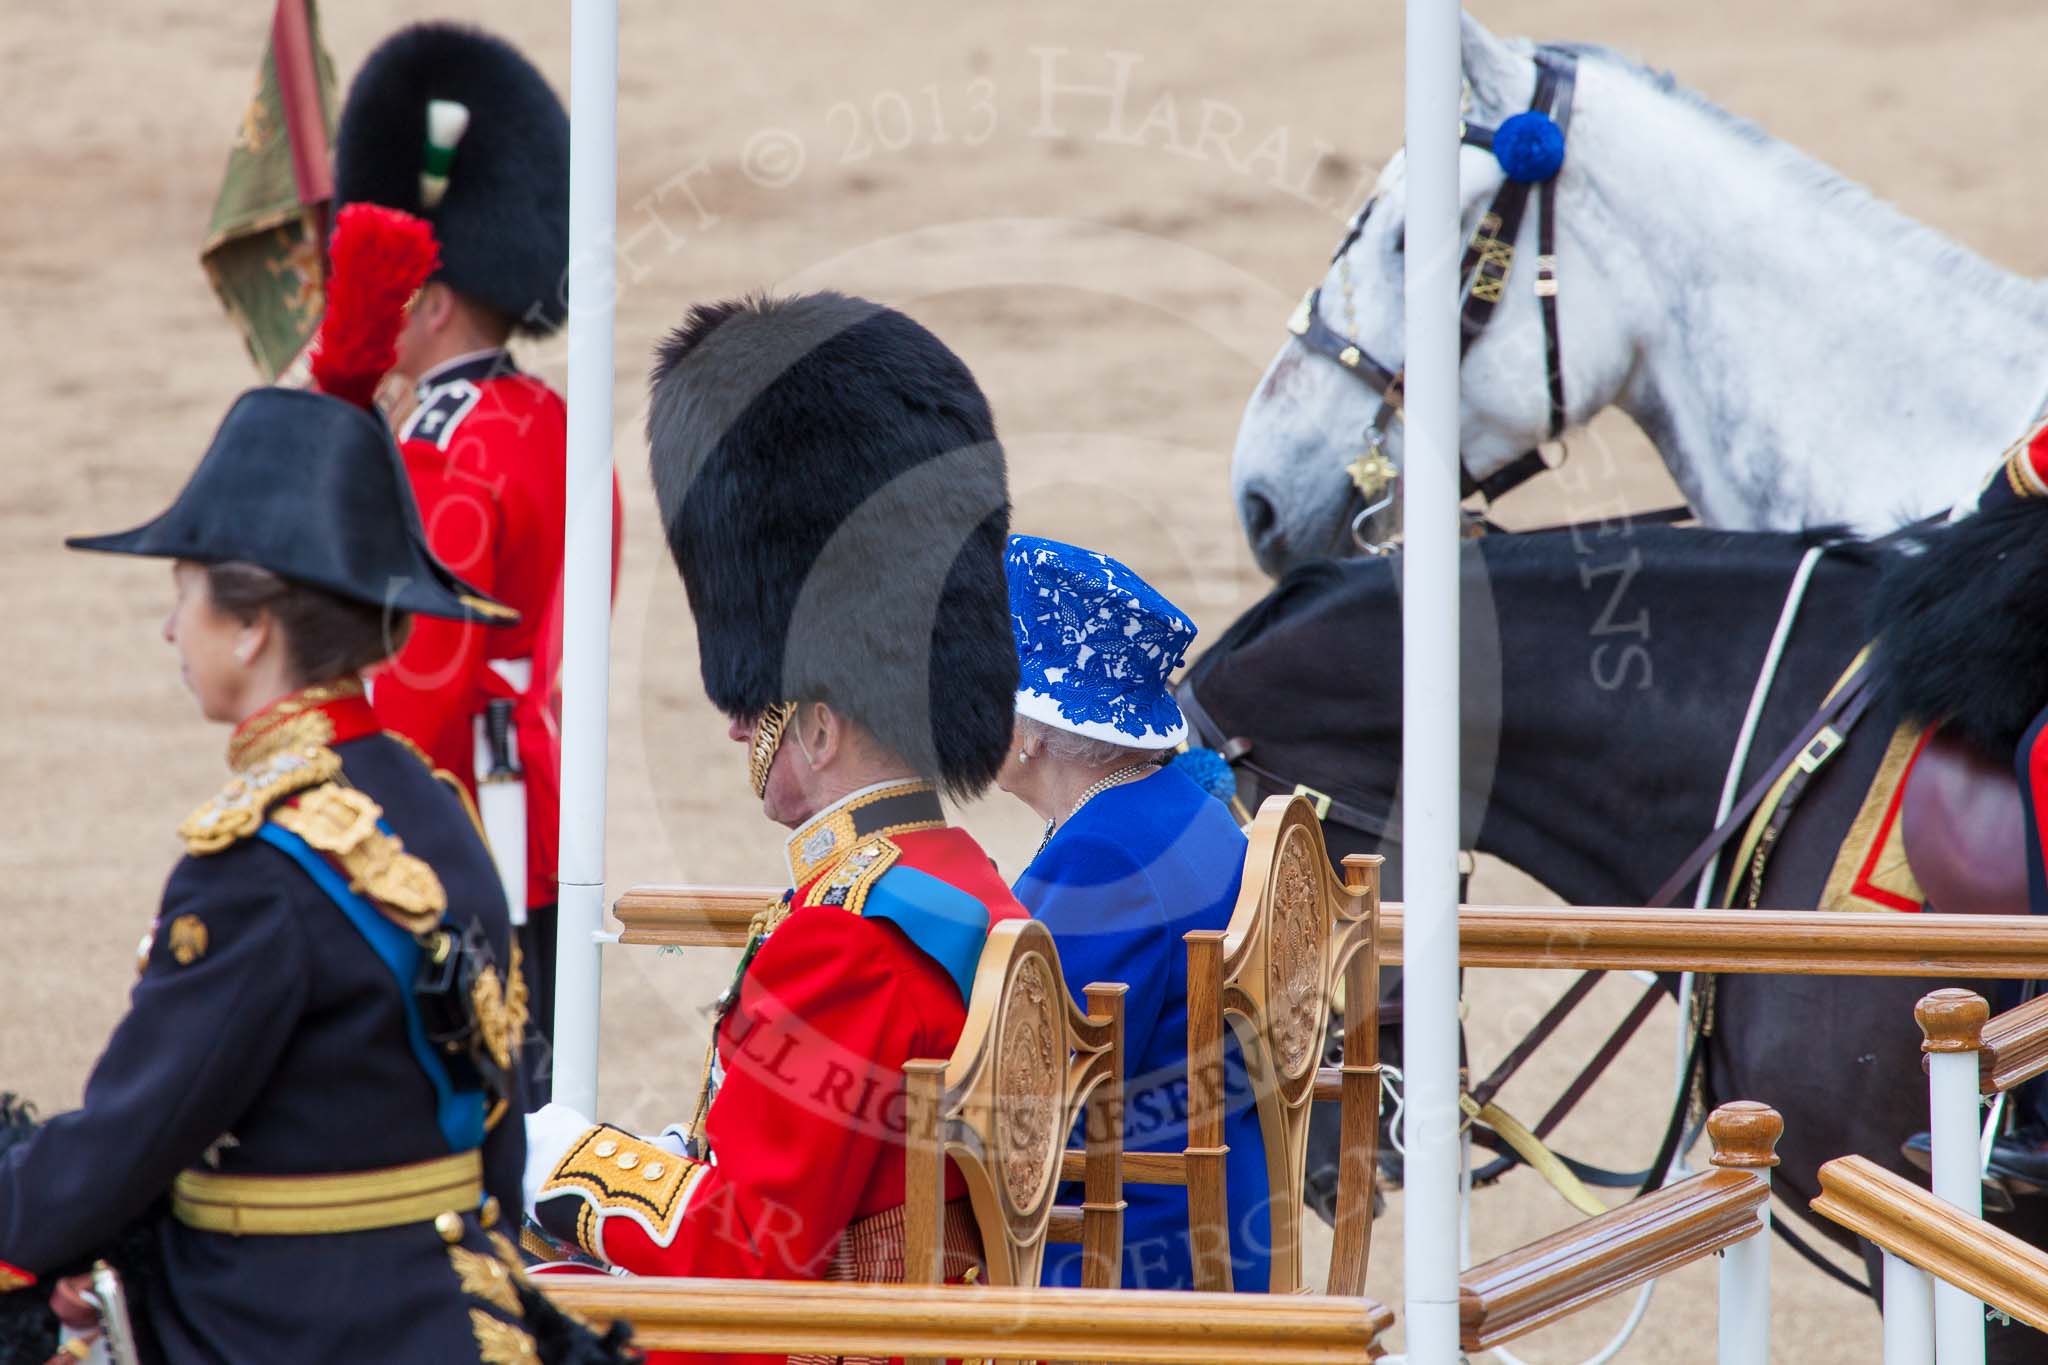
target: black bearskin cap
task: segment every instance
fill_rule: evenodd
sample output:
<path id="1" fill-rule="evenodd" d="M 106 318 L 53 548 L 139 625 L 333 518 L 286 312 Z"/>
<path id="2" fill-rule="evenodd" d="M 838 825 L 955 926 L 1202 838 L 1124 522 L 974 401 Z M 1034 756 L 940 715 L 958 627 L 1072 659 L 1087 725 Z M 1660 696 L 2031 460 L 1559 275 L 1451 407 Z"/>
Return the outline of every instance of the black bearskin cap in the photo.
<path id="1" fill-rule="evenodd" d="M 1980 512 L 1920 534 L 1918 554 L 1897 557 L 1883 575 L 1873 601 L 1872 627 L 1879 632 L 1878 662 L 1909 718 L 1936 725 L 1996 757 L 2010 757 L 2048 698 L 2048 509 L 2031 501 Z"/>
<path id="2" fill-rule="evenodd" d="M 831 292 L 782 299 L 750 299 L 697 307 L 657 351 L 648 424 L 652 473 L 666 533 L 696 620 L 704 682 L 712 703 L 730 716 L 753 717 L 781 701 L 825 701 L 861 722 L 891 751 L 958 798 L 977 794 L 992 781 L 1008 749 L 1018 674 L 1003 559 L 1009 516 L 1005 463 L 987 402 L 965 364 L 925 328 L 893 309 Z"/>
<path id="3" fill-rule="evenodd" d="M 350 87 L 335 137 L 336 207 L 370 201 L 430 220 L 440 246 L 442 266 L 435 278 L 506 317 L 522 332 L 540 336 L 556 330 L 566 317 L 566 274 L 568 261 L 569 123 L 563 105 L 538 71 L 511 44 L 466 25 L 427 23 L 405 28 L 385 41 L 365 61 Z M 427 104 L 434 99 L 455 101 L 469 108 L 469 124 L 455 150 L 445 195 L 435 209 L 423 205 L 420 182 L 427 137 Z"/>

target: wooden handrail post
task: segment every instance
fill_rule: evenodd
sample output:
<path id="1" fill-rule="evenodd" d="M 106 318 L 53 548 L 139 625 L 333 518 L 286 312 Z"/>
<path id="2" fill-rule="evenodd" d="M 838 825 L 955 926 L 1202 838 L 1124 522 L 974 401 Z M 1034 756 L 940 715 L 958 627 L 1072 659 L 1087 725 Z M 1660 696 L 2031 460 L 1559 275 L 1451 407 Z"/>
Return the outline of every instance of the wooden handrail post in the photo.
<path id="1" fill-rule="evenodd" d="M 1757 1233 L 1724 1249 L 1719 1273 L 1718 1358 L 1722 1365 L 1745 1365 L 1769 1360 L 1770 1315 L 1769 1240 L 1770 1206 L 1767 1197 L 1757 1208 Z M 1711 1163 L 1716 1169 L 1754 1172 L 1768 1190 L 1771 1169 L 1780 1163 L 1774 1149 L 1783 1131 L 1783 1119 L 1767 1105 L 1740 1100 L 1720 1106 L 1708 1117 L 1707 1128 L 1713 1151 Z"/>
<path id="2" fill-rule="evenodd" d="M 1123 1030 L 1125 984 L 1090 983 L 1085 990 L 1091 1024 L 1110 1026 L 1112 1034 L 1105 1077 L 1088 1099 L 1084 1125 L 1085 1157 L 1083 1205 L 1083 1284 L 1089 1287 L 1112 1289 L 1120 1287 L 1124 1212 L 1122 1157 L 1125 1124 Z"/>
<path id="3" fill-rule="evenodd" d="M 908 1285 L 936 1285 L 944 1283 L 944 1258 L 945 1152 L 941 1136 L 944 1083 L 947 1062 L 936 1060 L 912 1060 L 904 1064 L 906 1088 L 906 1157 L 904 1282 Z M 943 1365 L 936 1357 L 907 1357 L 904 1365 Z"/>
<path id="4" fill-rule="evenodd" d="M 1941 988 L 1921 998 L 1914 1011 L 1923 1034 L 1930 1091 L 1932 1193 L 1974 1218 L 1982 1216 L 1981 1166 L 1979 1159 L 1980 1078 L 1982 1034 L 1990 1013 L 1984 998 L 1963 988 Z M 1940 1282 L 1933 1288 L 1937 1358 L 1945 1365 L 1982 1365 L 1986 1355 L 1983 1305 L 1962 1288 Z"/>
<path id="5" fill-rule="evenodd" d="M 1214 1229 L 1229 1229 L 1226 1164 L 1228 1148 L 1224 1135 L 1225 1089 L 1222 994 L 1225 932 L 1197 930 L 1184 935 L 1188 957 L 1188 1138 L 1185 1150 L 1193 1276 L 1197 1290 L 1227 1292 L 1233 1288 L 1230 1248 L 1226 1236 L 1222 1246 L 1215 1245 Z"/>
<path id="6" fill-rule="evenodd" d="M 943 1244 L 937 1233 L 943 1219 L 945 1158 L 940 1135 L 943 1088 L 947 1062 L 935 1060 L 915 1060 L 904 1063 L 906 1090 L 906 1182 L 904 1207 L 906 1234 L 904 1283 L 911 1284 L 938 1284 L 944 1281 Z"/>
<path id="7" fill-rule="evenodd" d="M 1326 1292 L 1332 1295 L 1362 1295 L 1369 1267 L 1381 1092 L 1379 1041 L 1380 972 L 1377 924 L 1382 858 L 1378 855 L 1350 854 L 1342 858 L 1344 891 L 1372 918 L 1366 940 L 1344 965 L 1344 1063 L 1339 1070 L 1340 1128 L 1338 1195 Z"/>

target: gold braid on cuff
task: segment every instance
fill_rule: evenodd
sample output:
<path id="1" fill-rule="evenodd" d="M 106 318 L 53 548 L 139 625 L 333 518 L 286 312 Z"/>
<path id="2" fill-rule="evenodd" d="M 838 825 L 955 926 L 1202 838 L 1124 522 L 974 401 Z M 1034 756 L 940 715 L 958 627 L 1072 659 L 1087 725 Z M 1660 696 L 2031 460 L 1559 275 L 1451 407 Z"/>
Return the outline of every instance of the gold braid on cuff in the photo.
<path id="1" fill-rule="evenodd" d="M 796 713 L 797 703 L 791 700 L 772 704 L 756 722 L 754 737 L 749 759 L 749 777 L 756 799 L 764 796 L 770 770 L 786 728 Z"/>

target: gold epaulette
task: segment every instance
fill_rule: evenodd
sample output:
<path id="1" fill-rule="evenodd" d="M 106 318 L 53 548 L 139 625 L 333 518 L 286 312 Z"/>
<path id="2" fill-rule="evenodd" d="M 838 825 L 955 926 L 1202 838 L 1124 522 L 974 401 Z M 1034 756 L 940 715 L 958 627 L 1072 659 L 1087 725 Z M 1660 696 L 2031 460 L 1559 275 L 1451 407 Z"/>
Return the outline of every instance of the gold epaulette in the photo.
<path id="1" fill-rule="evenodd" d="M 862 841 L 833 867 L 814 881 L 803 898 L 802 907 L 835 906 L 857 915 L 861 913 L 869 890 L 901 857 L 901 847 L 889 838 L 877 835 Z"/>
<path id="2" fill-rule="evenodd" d="M 384 914 L 412 933 L 422 933 L 437 927 L 447 906 L 446 892 L 432 868 L 421 859 L 404 851 L 402 840 L 378 827 L 382 809 L 363 792 L 331 781 L 308 790 L 269 816 L 278 826 L 302 838 L 311 848 L 332 858 L 349 879 L 350 889 L 375 903 Z"/>
<path id="3" fill-rule="evenodd" d="M 190 854 L 203 857 L 223 850 L 261 829 L 273 805 L 296 793 L 332 780 L 342 771 L 340 756 L 323 745 L 310 745 L 281 751 L 237 774 L 216 796 L 192 812 L 177 829 Z"/>

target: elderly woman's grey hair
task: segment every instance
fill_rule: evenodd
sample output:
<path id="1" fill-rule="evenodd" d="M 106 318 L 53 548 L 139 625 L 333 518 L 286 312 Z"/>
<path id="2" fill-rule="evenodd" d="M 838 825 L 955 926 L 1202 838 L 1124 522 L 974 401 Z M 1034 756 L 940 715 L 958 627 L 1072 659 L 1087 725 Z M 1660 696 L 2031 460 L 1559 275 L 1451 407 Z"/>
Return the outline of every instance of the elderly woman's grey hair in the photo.
<path id="1" fill-rule="evenodd" d="M 1027 740 L 1036 740 L 1043 755 L 1061 763 L 1088 768 L 1102 768 L 1159 762 L 1170 757 L 1170 753 L 1112 743 L 1077 734 L 1020 714 L 1015 718 L 1016 736 L 1020 745 Z"/>

